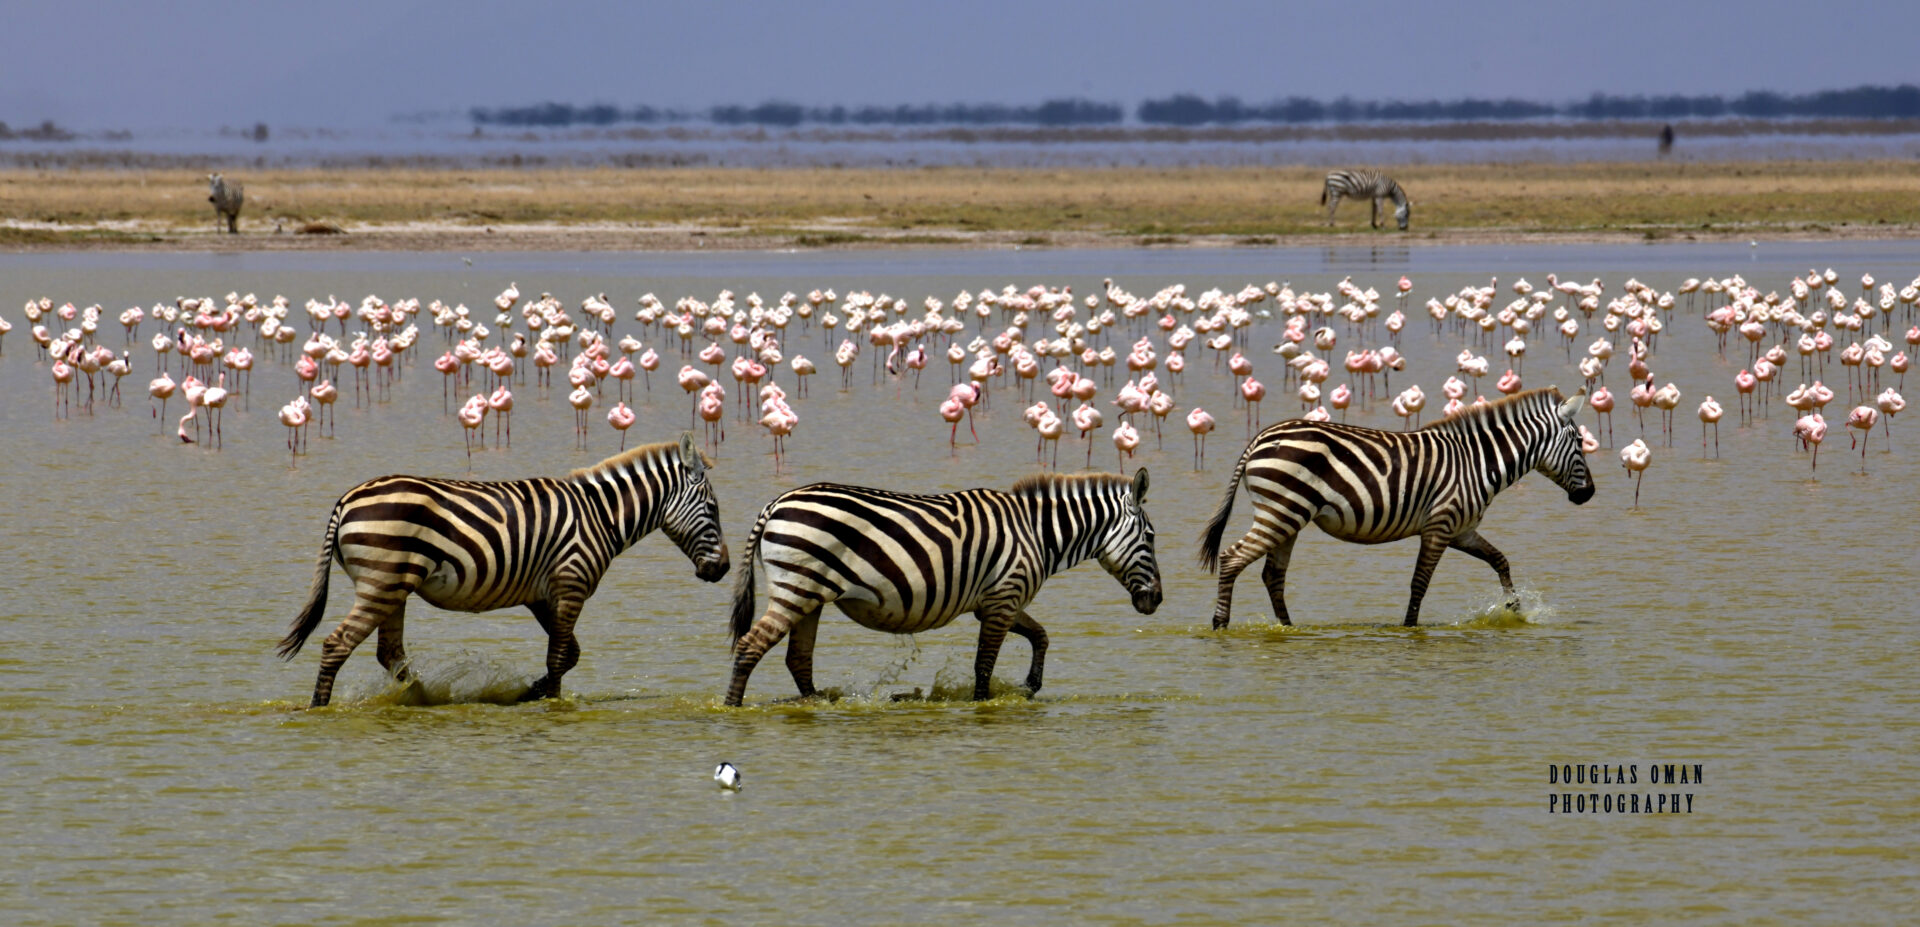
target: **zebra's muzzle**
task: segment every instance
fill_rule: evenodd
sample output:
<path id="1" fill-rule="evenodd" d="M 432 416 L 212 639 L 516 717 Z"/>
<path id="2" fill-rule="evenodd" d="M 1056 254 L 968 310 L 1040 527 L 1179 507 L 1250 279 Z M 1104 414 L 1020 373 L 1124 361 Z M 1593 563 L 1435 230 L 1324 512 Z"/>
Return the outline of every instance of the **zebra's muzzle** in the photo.
<path id="1" fill-rule="evenodd" d="M 1578 505 L 1586 503 L 1595 493 L 1595 486 L 1591 481 L 1585 484 L 1569 491 L 1568 496 L 1572 503 Z"/>
<path id="2" fill-rule="evenodd" d="M 696 564 L 696 577 L 703 581 L 710 582 L 716 582 L 726 576 L 730 569 L 730 555 L 727 545 L 722 542 L 716 555 L 712 558 L 701 561 Z"/>
<path id="3" fill-rule="evenodd" d="M 1132 591 L 1131 596 L 1133 607 L 1141 614 L 1151 614 L 1156 611 L 1162 600 L 1162 590 L 1157 584 L 1149 588 Z"/>

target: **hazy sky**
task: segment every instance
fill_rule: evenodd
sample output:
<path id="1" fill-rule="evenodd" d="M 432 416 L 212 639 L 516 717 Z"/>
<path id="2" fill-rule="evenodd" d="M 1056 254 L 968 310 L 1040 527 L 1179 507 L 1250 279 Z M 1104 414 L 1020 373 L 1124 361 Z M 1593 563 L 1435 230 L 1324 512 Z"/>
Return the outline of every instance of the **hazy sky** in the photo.
<path id="1" fill-rule="evenodd" d="M 1708 3 L 1685 0 L 1456 0 L 1186 0 L 1166 3 L 1087 0 L 845 0 L 841 2 L 410 2 L 406 0 L 323 0 L 317 3 L 170 1 L 164 3 L 0 0 L 8 41 L 0 54 L 0 119 L 17 126 L 49 118 L 76 128 L 382 124 L 395 114 L 548 101 L 689 107 L 783 99 L 810 105 L 976 102 L 1027 103 L 1070 95 L 1126 104 L 1183 91 L 1259 102 L 1289 95 L 1385 100 L 1506 96 L 1560 103 L 1591 94 L 1790 92 L 1914 81 L 1920 5 L 1909 0 Z"/>

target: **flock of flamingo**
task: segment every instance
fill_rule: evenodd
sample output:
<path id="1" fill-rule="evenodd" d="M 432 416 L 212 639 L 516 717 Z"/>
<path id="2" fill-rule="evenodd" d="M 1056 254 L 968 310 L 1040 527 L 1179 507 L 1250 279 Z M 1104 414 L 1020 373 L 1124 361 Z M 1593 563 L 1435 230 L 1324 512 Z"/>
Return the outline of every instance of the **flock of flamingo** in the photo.
<path id="1" fill-rule="evenodd" d="M 1822 412 L 1838 393 L 1823 382 L 1832 358 L 1844 368 L 1850 410 L 1844 422 L 1861 448 L 1877 423 L 1889 434 L 1910 358 L 1889 339 L 1903 325 L 1908 350 L 1920 344 L 1914 313 L 1920 278 L 1900 289 L 1864 275 L 1853 297 L 1831 269 L 1793 278 L 1784 291 L 1764 292 L 1740 277 L 1686 281 L 1668 293 L 1629 278 L 1610 297 L 1603 281 L 1491 282 L 1413 303 L 1411 279 L 1399 278 L 1389 307 L 1380 292 L 1343 279 L 1332 292 L 1307 293 L 1277 282 L 1189 295 L 1183 284 L 1138 297 L 1106 280 L 1103 291 L 1077 300 L 1069 287 L 1006 287 L 912 301 L 866 291 L 787 293 L 772 302 L 723 290 L 710 302 L 686 296 L 669 306 L 650 292 L 637 300 L 637 332 L 614 333 L 620 315 L 604 294 L 588 297 L 572 312 L 549 293 L 528 300 L 511 284 L 484 311 L 417 300 L 306 301 L 304 327 L 287 297 L 181 298 L 108 316 L 102 307 L 31 299 L 23 307 L 39 359 L 51 377 L 55 418 L 120 402 L 120 381 L 141 364 L 133 352 L 150 345 L 155 373 L 147 387 L 158 419 L 176 394 L 188 404 L 174 432 L 181 444 L 223 445 L 223 409 L 237 398 L 245 409 L 256 359 L 291 369 L 295 394 L 278 411 L 294 466 L 311 427 L 334 433 L 333 407 L 350 387 L 355 405 L 390 402 L 392 386 L 415 361 L 424 331 L 442 351 L 430 364 L 443 377 L 443 409 L 464 429 L 469 460 L 476 443 L 510 446 L 515 387 L 551 390 L 553 368 L 563 368 L 578 446 L 587 444 L 593 409 L 614 392 L 604 420 L 622 435 L 636 423 L 634 380 L 646 385 L 667 354 L 682 362 L 675 378 L 712 447 L 724 442 L 731 375 L 736 419 L 755 421 L 771 439 L 776 473 L 801 418 L 796 409 L 818 367 L 796 347 L 817 337 L 851 391 L 864 352 L 871 384 L 918 381 L 935 356 L 947 360 L 951 385 L 936 409 L 956 446 L 959 427 L 996 392 L 1015 390 L 1036 440 L 1036 460 L 1058 466 L 1058 442 L 1072 431 L 1085 441 L 1088 467 L 1107 406 L 1117 411 L 1109 436 L 1119 461 L 1135 453 L 1146 427 L 1158 435 L 1190 373 L 1244 410 L 1246 432 L 1256 431 L 1267 386 L 1254 376 L 1250 353 L 1270 350 L 1284 361 L 1284 382 L 1309 420 L 1345 419 L 1351 405 L 1384 401 L 1405 428 L 1418 427 L 1429 399 L 1417 383 L 1390 395 L 1392 374 L 1407 368 L 1400 335 L 1423 312 L 1437 339 L 1458 338 L 1457 370 L 1440 387 L 1442 417 L 1487 401 L 1478 384 L 1493 373 L 1495 349 L 1506 357 L 1494 391 L 1519 392 L 1530 340 L 1552 331 L 1583 378 L 1596 429 L 1580 428 L 1588 454 L 1611 442 L 1615 397 L 1604 381 L 1610 361 L 1623 354 L 1640 435 L 1620 450 L 1621 465 L 1639 481 L 1654 460 L 1644 418 L 1655 409 L 1668 447 L 1683 395 L 1671 381 L 1659 386 L 1652 368 L 1660 337 L 1678 307 L 1714 333 L 1721 357 L 1740 344 L 1742 366 L 1732 378 L 1740 424 L 1752 426 L 1776 396 L 1796 412 L 1790 434 L 1816 460 L 1829 428 Z M 1196 469 L 1205 467 L 1205 437 L 1217 426 L 1213 415 L 1194 403 L 1184 415 Z M 1705 455 L 1710 428 L 1715 457 L 1723 406 L 1709 394 L 1697 406 Z M 104 345 L 114 320 L 123 328 L 123 348 Z M 0 316 L 0 357 L 11 323 Z M 1115 367 L 1124 364 L 1128 378 L 1114 390 Z M 1348 378 L 1328 388 L 1337 362 Z M 1797 359 L 1798 387 L 1783 388 Z M 1882 388 L 1883 367 L 1900 380 Z M 776 382 L 783 365 L 793 392 Z"/>

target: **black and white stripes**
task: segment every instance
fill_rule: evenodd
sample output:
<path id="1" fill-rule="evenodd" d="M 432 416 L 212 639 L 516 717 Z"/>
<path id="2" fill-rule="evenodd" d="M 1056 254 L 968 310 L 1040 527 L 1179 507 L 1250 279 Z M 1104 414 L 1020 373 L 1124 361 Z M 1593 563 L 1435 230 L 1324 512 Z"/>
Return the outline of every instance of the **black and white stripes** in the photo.
<path id="1" fill-rule="evenodd" d="M 213 204 L 216 211 L 216 222 L 224 218 L 229 234 L 237 234 L 237 218 L 244 202 L 244 189 L 242 183 L 226 181 L 221 174 L 215 173 L 208 176 L 210 188 L 209 202 Z"/>
<path id="2" fill-rule="evenodd" d="M 578 661 L 579 649 L 572 630 L 586 599 L 592 595 L 614 557 L 659 528 L 690 558 L 700 579 L 717 582 L 730 568 L 715 495 L 706 475 L 706 462 L 687 434 L 678 442 L 638 447 L 561 478 L 484 482 L 391 476 L 368 481 L 348 491 L 333 507 L 307 603 L 278 648 L 280 656 L 291 659 L 324 617 L 331 563 L 338 562 L 354 584 L 355 602 L 347 618 L 325 639 L 312 705 L 327 705 L 337 670 L 369 632 L 380 631 L 376 655 L 382 666 L 405 679 L 404 605 L 411 593 L 443 609 L 477 612 L 526 604 L 549 636 L 547 672 L 523 697 L 530 699 L 558 694 L 561 677 Z"/>
<path id="3" fill-rule="evenodd" d="M 1475 530 L 1493 497 L 1531 470 L 1538 470 L 1566 490 L 1575 505 L 1587 501 L 1595 490 L 1573 419 L 1584 393 L 1563 400 L 1557 388 L 1526 391 L 1411 432 L 1395 432 L 1331 423 L 1288 419 L 1257 434 L 1240 457 L 1223 500 L 1203 534 L 1199 562 L 1209 570 L 1219 566 L 1219 583 L 1212 626 L 1225 627 L 1230 620 L 1233 584 L 1244 568 L 1265 557 L 1262 576 L 1278 621 L 1291 624 L 1283 596 L 1285 573 L 1295 539 L 1309 521 L 1337 539 L 1372 544 L 1419 536 L 1421 544 L 1404 625 L 1417 625 L 1420 604 L 1441 554 L 1450 546 L 1486 562 L 1495 570 L 1511 602 L 1513 589 L 1507 558 Z M 1237 490 L 1243 478 L 1256 507 L 1253 527 L 1221 556 L 1220 547 Z"/>
<path id="4" fill-rule="evenodd" d="M 1162 595 L 1152 527 L 1142 506 L 1149 482 L 1144 468 L 1131 479 L 1105 474 L 1029 476 L 1008 492 L 982 489 L 922 496 L 828 482 L 787 491 L 767 505 L 752 528 L 733 603 L 734 668 L 726 703 L 739 705 L 753 667 L 783 637 L 789 637 L 787 665 L 802 696 L 813 694 L 811 653 L 821 610 L 833 603 L 860 625 L 891 633 L 914 633 L 943 626 L 968 611 L 981 621 L 973 697 L 985 699 L 1000 646 L 1009 630 L 1026 637 L 1034 650 L 1026 687 L 1040 689 L 1047 634 L 1025 610 L 1046 579 L 1092 556 L 1130 592 L 1134 608 L 1145 615 L 1157 609 Z M 755 557 L 765 562 L 768 581 L 768 609 L 755 621 Z"/>
<path id="5" fill-rule="evenodd" d="M 1410 200 L 1399 184 L 1381 172 L 1367 169 L 1331 171 L 1326 177 L 1320 202 L 1328 207 L 1327 224 L 1332 226 L 1334 215 L 1343 197 L 1370 199 L 1371 205 L 1371 226 L 1376 229 L 1380 228 L 1381 207 L 1383 200 L 1391 199 L 1395 204 L 1394 214 L 1399 230 L 1408 230 L 1410 215 Z"/>

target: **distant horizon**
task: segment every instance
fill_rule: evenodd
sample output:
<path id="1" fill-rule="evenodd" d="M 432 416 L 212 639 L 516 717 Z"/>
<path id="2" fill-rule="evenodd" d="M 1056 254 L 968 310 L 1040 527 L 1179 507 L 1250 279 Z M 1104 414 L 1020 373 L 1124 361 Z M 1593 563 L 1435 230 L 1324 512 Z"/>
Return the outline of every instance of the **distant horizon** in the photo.
<path id="1" fill-rule="evenodd" d="M 1733 94 L 1614 94 L 1597 92 L 1560 103 L 1518 97 L 1434 99 L 1280 96 L 1256 103 L 1228 93 L 1210 99 L 1186 91 L 1131 104 L 1074 97 L 1049 99 L 1030 104 L 998 102 L 891 104 L 803 104 L 777 97 L 754 104 L 729 103 L 700 108 L 658 107 L 643 103 L 627 109 L 610 102 L 569 103 L 554 101 L 488 107 L 480 106 L 389 114 L 384 120 L 338 126 L 364 128 L 441 122 L 471 124 L 476 128 L 520 129 L 699 123 L 764 127 L 863 125 L 892 127 L 974 125 L 1185 127 L 1267 124 L 1321 125 L 1355 122 L 1482 122 L 1734 119 L 1920 119 L 1920 85 L 1906 83 L 1895 85 L 1867 84 L 1792 94 L 1756 88 Z M 59 141 L 91 136 L 119 137 L 131 131 L 246 131 L 269 122 L 211 125 L 86 126 L 49 115 L 15 120 L 0 114 L 0 142 L 16 139 Z M 283 127 L 310 130 L 334 127 L 285 123 Z"/>
<path id="2" fill-rule="evenodd" d="M 503 0 L 340 0 L 320 6 L 184 0 L 162 5 L 75 0 L 18 0 L 7 7 L 10 33 L 27 38 L 0 57 L 0 117 L 17 126 L 49 120 L 80 130 L 270 125 L 361 128 L 404 116 L 544 101 L 637 101 L 686 111 L 769 101 L 947 101 L 1142 100 L 1179 93 L 1260 101 L 1292 94 L 1319 100 L 1530 99 L 1564 104 L 1591 96 L 1734 95 L 1759 86 L 1784 94 L 1913 80 L 1910 37 L 1920 33 L 1920 4 L 1830 0 L 1815 9 L 1787 0 L 1749 0 L 1737 7 L 1652 0 L 1514 5 L 1480 0 L 1431 5 L 1403 0 L 1209 0 L 1205 3 L 1138 0 L 1121 7 L 1095 0 L 980 0 L 967 4 L 900 4 L 886 0 L 845 0 L 832 4 L 683 4 L 641 0 L 579 0 L 556 6 Z"/>

